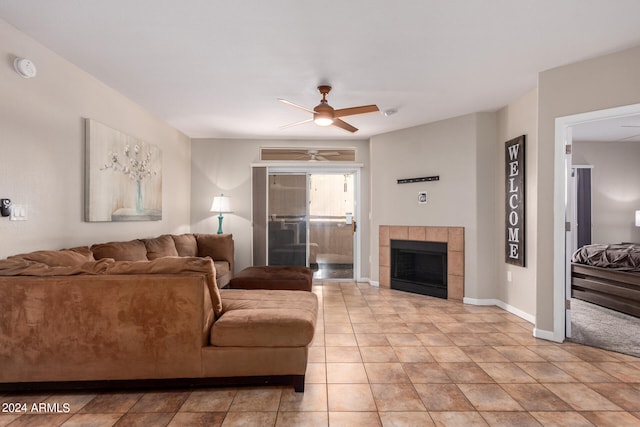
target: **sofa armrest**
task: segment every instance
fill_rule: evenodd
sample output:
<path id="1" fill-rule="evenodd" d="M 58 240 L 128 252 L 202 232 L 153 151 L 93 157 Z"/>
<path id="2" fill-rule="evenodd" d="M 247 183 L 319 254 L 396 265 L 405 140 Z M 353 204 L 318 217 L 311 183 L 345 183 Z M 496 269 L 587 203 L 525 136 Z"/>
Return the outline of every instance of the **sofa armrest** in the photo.
<path id="1" fill-rule="evenodd" d="M 232 234 L 195 234 L 198 247 L 198 256 L 202 257 L 206 257 L 208 256 L 217 261 L 225 261 L 229 263 L 230 272 L 233 274 L 234 270 L 234 242 Z"/>

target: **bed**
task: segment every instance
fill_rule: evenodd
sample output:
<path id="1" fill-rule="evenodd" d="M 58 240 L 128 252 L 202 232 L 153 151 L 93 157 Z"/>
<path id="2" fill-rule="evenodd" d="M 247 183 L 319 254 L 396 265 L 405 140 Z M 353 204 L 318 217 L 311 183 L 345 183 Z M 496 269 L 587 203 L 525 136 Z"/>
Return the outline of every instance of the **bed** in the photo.
<path id="1" fill-rule="evenodd" d="M 577 250 L 572 256 L 571 287 L 571 297 L 582 300 L 624 313 L 640 317 L 640 244 L 623 243 L 621 244 L 596 244 L 584 246 Z"/>

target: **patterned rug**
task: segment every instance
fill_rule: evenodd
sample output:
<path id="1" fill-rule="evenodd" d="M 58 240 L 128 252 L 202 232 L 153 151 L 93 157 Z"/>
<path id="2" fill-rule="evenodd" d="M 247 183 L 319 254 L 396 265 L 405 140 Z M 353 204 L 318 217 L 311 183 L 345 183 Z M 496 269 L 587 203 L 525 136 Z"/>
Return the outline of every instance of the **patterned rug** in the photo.
<path id="1" fill-rule="evenodd" d="M 634 356 L 640 357 L 640 318 L 615 311 L 574 298 L 571 301 L 571 336 L 570 341 Z"/>

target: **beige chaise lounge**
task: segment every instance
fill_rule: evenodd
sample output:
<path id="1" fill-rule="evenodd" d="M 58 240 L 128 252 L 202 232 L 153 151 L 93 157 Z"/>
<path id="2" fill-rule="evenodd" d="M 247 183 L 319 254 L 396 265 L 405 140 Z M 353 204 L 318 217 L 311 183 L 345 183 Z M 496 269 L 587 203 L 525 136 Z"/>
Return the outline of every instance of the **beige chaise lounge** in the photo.
<path id="1" fill-rule="evenodd" d="M 274 379 L 292 381 L 296 391 L 303 391 L 308 349 L 314 335 L 317 313 L 317 298 L 313 293 L 301 291 L 237 290 L 218 290 L 215 265 L 204 249 L 232 244 L 231 236 L 202 235 L 164 236 L 142 242 L 146 247 L 158 249 L 171 244 L 190 242 L 202 250 L 195 256 L 151 256 L 152 260 L 116 260 L 112 257 L 95 259 L 94 255 L 101 252 L 87 247 L 56 251 L 41 251 L 0 260 L 0 388 L 6 390 L 26 389 L 36 386 L 92 385 L 123 381 L 127 383 L 158 380 L 195 384 L 242 379 L 248 381 Z M 108 244 L 110 248 L 131 249 L 125 242 Z"/>

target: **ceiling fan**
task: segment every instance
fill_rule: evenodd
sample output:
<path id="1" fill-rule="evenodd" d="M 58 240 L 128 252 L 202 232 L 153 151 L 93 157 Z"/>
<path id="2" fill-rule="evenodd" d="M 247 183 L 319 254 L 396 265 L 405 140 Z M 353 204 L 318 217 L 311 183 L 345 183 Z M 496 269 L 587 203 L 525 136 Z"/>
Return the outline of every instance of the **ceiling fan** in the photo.
<path id="1" fill-rule="evenodd" d="M 316 150 L 293 150 L 292 153 L 298 153 L 298 158 L 296 159 L 302 160 L 306 159 L 310 161 L 328 161 L 330 157 L 339 156 L 342 154 L 338 151 Z"/>
<path id="2" fill-rule="evenodd" d="M 322 99 L 318 105 L 312 110 L 280 98 L 278 100 L 286 104 L 313 114 L 312 118 L 302 121 L 283 126 L 282 129 L 287 128 L 312 121 L 319 126 L 327 126 L 332 125 L 353 133 L 359 129 L 340 119 L 342 117 L 379 111 L 377 105 L 370 105 L 346 108 L 336 110 L 328 104 L 326 97 L 331 90 L 331 86 L 325 85 L 321 85 L 317 88 L 322 95 Z"/>
<path id="3" fill-rule="evenodd" d="M 329 148 L 312 148 L 294 147 L 280 148 L 266 147 L 260 149 L 260 159 L 267 161 L 355 161 L 355 149 L 342 147 L 337 149 Z"/>

